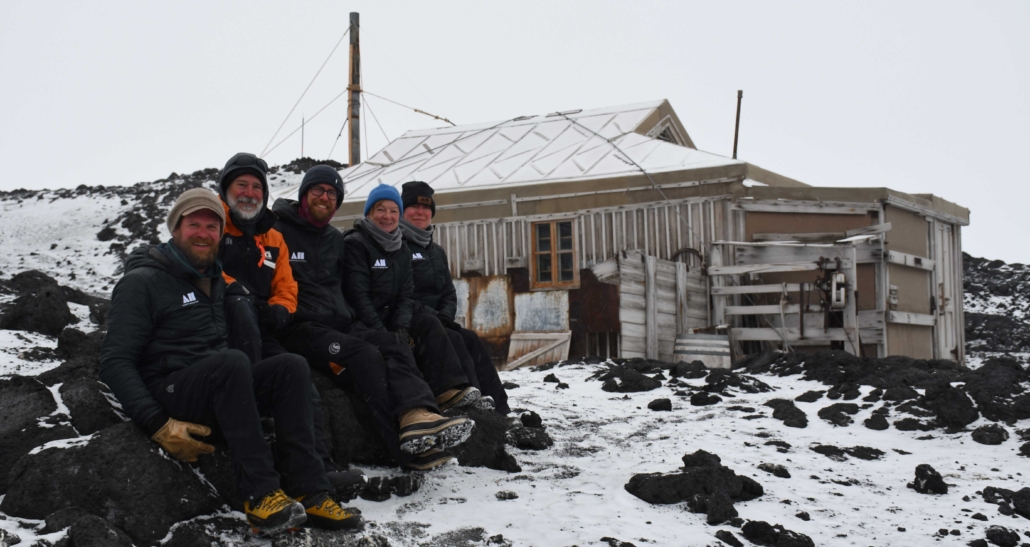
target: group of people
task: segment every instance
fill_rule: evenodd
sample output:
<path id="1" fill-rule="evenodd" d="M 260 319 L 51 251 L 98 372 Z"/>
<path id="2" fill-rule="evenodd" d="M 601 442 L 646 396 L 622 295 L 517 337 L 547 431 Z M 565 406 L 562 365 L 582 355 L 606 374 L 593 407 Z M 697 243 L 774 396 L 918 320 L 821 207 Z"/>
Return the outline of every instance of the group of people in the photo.
<path id="1" fill-rule="evenodd" d="M 357 394 L 371 409 L 374 427 L 399 465 L 412 470 L 429 470 L 454 458 L 448 450 L 467 440 L 475 425 L 472 419 L 447 410 L 468 407 L 508 414 L 507 397 L 486 347 L 476 334 L 455 322 L 457 300 L 444 249 L 433 241 L 434 191 L 427 183 L 412 180 L 398 189 L 383 184 L 372 190 L 354 227 L 343 233 L 329 224 L 343 200 L 344 184 L 336 169 L 323 164 L 306 172 L 296 200 L 279 199 L 268 209 L 267 163 L 250 153 L 233 155 L 219 174 L 218 194 L 200 187 L 182 192 L 168 213 L 169 242 L 136 249 L 125 263 L 125 275 L 114 288 L 99 373 L 128 415 L 174 458 L 190 463 L 215 448 L 199 439 L 217 429 L 225 440 L 236 471 L 246 516 L 254 530 L 266 535 L 307 523 L 331 529 L 359 529 L 362 517 L 335 501 L 336 490 L 364 481 L 361 471 L 335 465 L 326 442 L 320 397 L 312 382 L 310 368 L 327 375 L 341 388 Z M 275 438 L 274 454 L 263 433 L 262 418 L 272 418 Z"/>

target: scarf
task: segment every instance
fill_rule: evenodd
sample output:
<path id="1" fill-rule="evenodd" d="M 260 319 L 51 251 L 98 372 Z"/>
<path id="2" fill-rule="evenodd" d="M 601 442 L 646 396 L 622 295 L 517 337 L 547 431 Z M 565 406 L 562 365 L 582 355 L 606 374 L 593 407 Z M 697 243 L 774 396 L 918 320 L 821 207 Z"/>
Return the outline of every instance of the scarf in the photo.
<path id="1" fill-rule="evenodd" d="M 404 238 L 418 246 L 426 249 L 432 242 L 432 237 L 435 232 L 435 226 L 430 225 L 427 230 L 422 230 L 405 219 L 401 218 L 399 224 Z"/>
<path id="2" fill-rule="evenodd" d="M 400 249 L 403 243 L 401 229 L 396 229 L 391 233 L 386 232 L 366 217 L 355 220 L 355 227 L 360 227 L 381 247 L 387 252 L 394 252 Z"/>

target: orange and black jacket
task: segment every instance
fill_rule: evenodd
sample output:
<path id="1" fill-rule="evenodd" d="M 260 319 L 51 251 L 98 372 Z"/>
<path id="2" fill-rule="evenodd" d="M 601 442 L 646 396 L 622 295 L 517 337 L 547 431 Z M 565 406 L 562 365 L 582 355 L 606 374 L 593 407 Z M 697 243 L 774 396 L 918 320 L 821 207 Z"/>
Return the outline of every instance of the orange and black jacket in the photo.
<path id="1" fill-rule="evenodd" d="M 234 225 L 227 206 L 223 203 L 226 213 L 226 229 L 221 241 L 219 255 L 222 265 L 224 278 L 227 284 L 239 282 L 259 301 L 265 301 L 272 305 L 278 304 L 285 308 L 292 314 L 296 312 L 298 287 L 292 273 L 289 257 L 289 251 L 281 233 L 273 228 L 278 217 L 271 211 L 265 208 L 258 219 L 254 237 L 248 237 Z"/>

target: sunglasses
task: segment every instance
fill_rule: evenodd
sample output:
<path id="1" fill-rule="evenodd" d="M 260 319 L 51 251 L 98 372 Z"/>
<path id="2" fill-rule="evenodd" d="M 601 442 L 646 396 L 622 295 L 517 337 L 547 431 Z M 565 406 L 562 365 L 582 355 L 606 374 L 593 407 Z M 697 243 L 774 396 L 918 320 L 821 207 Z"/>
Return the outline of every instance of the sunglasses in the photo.
<path id="1" fill-rule="evenodd" d="M 234 162 L 229 167 L 246 167 L 255 166 L 260 169 L 262 173 L 267 173 L 268 167 L 267 163 L 262 159 L 250 154 L 243 154 L 236 158 Z"/>
<path id="2" fill-rule="evenodd" d="M 328 195 L 328 199 L 335 200 L 339 196 L 338 192 L 332 189 L 328 190 L 318 186 L 314 186 L 309 189 L 309 191 L 313 197 L 320 197 L 324 194 Z"/>

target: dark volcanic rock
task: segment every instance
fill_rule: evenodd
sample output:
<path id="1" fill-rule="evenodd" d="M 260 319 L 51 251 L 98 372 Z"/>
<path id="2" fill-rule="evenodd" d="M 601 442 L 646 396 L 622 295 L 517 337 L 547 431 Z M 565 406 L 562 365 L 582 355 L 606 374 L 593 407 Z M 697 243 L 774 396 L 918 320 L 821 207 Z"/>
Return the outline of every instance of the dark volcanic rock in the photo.
<path id="1" fill-rule="evenodd" d="M 701 361 L 696 360 L 690 363 L 678 363 L 672 368 L 670 372 L 673 377 L 677 377 L 689 379 L 703 378 L 708 375 L 708 370 Z"/>
<path id="2" fill-rule="evenodd" d="M 333 459 L 340 465 L 348 465 L 353 462 L 381 465 L 388 465 L 393 461 L 382 439 L 372 428 L 372 413 L 361 397 L 338 388 L 325 374 L 312 373 L 311 378 L 322 400 L 322 408 Z"/>
<path id="3" fill-rule="evenodd" d="M 919 464 L 915 470 L 915 480 L 907 486 L 923 494 L 948 494 L 948 487 L 943 478 L 933 467 L 927 464 Z"/>
<path id="4" fill-rule="evenodd" d="M 542 418 L 536 412 L 530 411 L 531 412 L 524 413 L 520 416 L 520 420 L 523 426 L 533 428 L 538 428 L 542 427 Z"/>
<path id="5" fill-rule="evenodd" d="M 101 431 L 86 443 L 61 449 L 47 449 L 22 459 L 12 468 L 9 476 L 11 483 L 0 509 L 9 515 L 33 519 L 41 519 L 61 508 L 77 506 L 105 518 L 139 543 L 152 544 L 164 537 L 173 524 L 199 515 L 214 513 L 222 504 L 220 498 L 184 465 L 169 458 L 132 423 L 124 423 Z"/>
<path id="6" fill-rule="evenodd" d="M 733 547 L 744 547 L 743 543 L 733 535 L 730 531 L 724 530 L 720 530 L 715 533 L 715 537 L 724 543 Z"/>
<path id="7" fill-rule="evenodd" d="M 69 308 L 67 297 L 55 280 L 35 271 L 19 273 L 7 283 L 18 291 L 19 295 L 14 302 L 4 306 L 0 319 L 0 329 L 29 331 L 51 336 L 58 336 L 67 325 L 76 321 Z"/>
<path id="8" fill-rule="evenodd" d="M 34 378 L 14 376 L 8 379 L 0 380 L 0 460 L 0 494 L 7 492 L 9 476 L 6 471 L 11 469 L 17 460 L 28 453 L 34 448 L 49 441 L 74 437 L 78 435 L 69 425 L 61 423 L 64 417 L 51 415 L 57 408 L 56 402 L 48 389 Z"/>
<path id="9" fill-rule="evenodd" d="M 818 414 L 820 418 L 836 426 L 841 427 L 850 425 L 853 421 L 850 416 L 858 413 L 859 409 L 858 405 L 853 403 L 836 403 L 819 410 Z"/>
<path id="10" fill-rule="evenodd" d="M 1018 491 L 1014 491 L 1006 489 L 988 486 L 981 492 L 985 502 L 999 505 L 1000 512 L 1010 515 L 1014 513 L 1030 520 L 1030 487 L 1025 487 Z M 1003 507 L 1008 507 L 1008 511 L 1001 511 Z"/>
<path id="11" fill-rule="evenodd" d="M 976 442 L 986 445 L 997 445 L 1001 444 L 1009 438 L 1009 434 L 1006 429 L 996 424 L 989 424 L 976 428 L 972 433 L 972 439 Z"/>
<path id="12" fill-rule="evenodd" d="M 722 398 L 717 395 L 702 391 L 693 394 L 690 398 L 690 404 L 693 406 L 708 406 L 716 404 L 722 401 Z"/>
<path id="13" fill-rule="evenodd" d="M 884 400 L 898 402 L 917 399 L 919 396 L 918 392 L 906 385 L 896 385 L 887 388 L 881 397 Z"/>
<path id="14" fill-rule="evenodd" d="M 724 491 L 720 490 L 709 496 L 707 501 L 706 522 L 710 525 L 717 525 L 727 521 L 738 516 L 738 513 L 733 506 L 733 501 Z"/>
<path id="15" fill-rule="evenodd" d="M 68 528 L 82 517 L 90 514 L 89 512 L 79 507 L 68 507 L 54 512 L 45 517 L 45 525 L 42 531 L 45 534 L 58 532 Z"/>
<path id="16" fill-rule="evenodd" d="M 661 382 L 652 378 L 646 376 L 628 363 L 627 365 L 610 365 L 607 371 L 597 375 L 597 378 L 603 381 L 602 389 L 605 391 L 624 393 L 649 391 L 661 387 Z"/>
<path id="17" fill-rule="evenodd" d="M 703 389 L 708 392 L 725 394 L 725 390 L 731 387 L 746 393 L 752 394 L 770 392 L 772 388 L 754 377 L 724 369 L 712 369 L 705 379 L 706 384 Z"/>
<path id="18" fill-rule="evenodd" d="M 551 373 L 551 374 L 546 375 L 542 382 L 549 383 L 559 383 L 560 381 L 555 374 Z"/>
<path id="19" fill-rule="evenodd" d="M 765 403 L 765 406 L 770 407 L 774 409 L 773 418 L 783 421 L 785 426 L 797 428 L 804 428 L 808 425 L 806 413 L 798 408 L 792 401 L 785 399 L 774 399 Z"/>
<path id="20" fill-rule="evenodd" d="M 1018 533 L 1001 526 L 993 525 L 988 528 L 985 533 L 987 540 L 991 543 L 1000 547 L 1015 547 L 1020 543 L 1020 538 Z"/>
<path id="21" fill-rule="evenodd" d="M 684 456 L 685 467 L 681 472 L 667 474 L 657 473 L 634 475 L 625 486 L 626 490 L 638 498 L 653 504 L 672 504 L 690 500 L 690 510 L 696 512 L 707 512 L 709 508 L 709 500 L 711 496 L 721 491 L 733 501 L 746 501 L 757 498 L 763 494 L 762 486 L 747 476 L 739 476 L 730 469 L 718 463 L 718 456 L 700 450 L 693 454 Z"/>
<path id="22" fill-rule="evenodd" d="M 762 521 L 749 521 L 741 527 L 742 533 L 748 540 L 757 545 L 765 547 L 814 547 L 814 543 L 808 536 L 789 530 L 778 524 L 774 526 Z"/>
<path id="23" fill-rule="evenodd" d="M 162 547 L 189 547 L 223 545 L 244 545 L 253 535 L 248 524 L 242 519 L 219 516 L 208 518 L 200 519 L 184 523 L 174 529 L 169 540 Z"/>
<path id="24" fill-rule="evenodd" d="M 900 431 L 930 431 L 935 429 L 935 424 L 924 422 L 916 418 L 908 417 L 894 422 L 894 427 Z"/>
<path id="25" fill-rule="evenodd" d="M 121 418 L 115 411 L 104 394 L 107 390 L 105 385 L 96 381 L 85 379 L 75 379 L 62 385 L 59 391 L 62 400 L 71 413 L 71 423 L 80 434 L 85 435 L 91 434 L 122 422 Z"/>
<path id="26" fill-rule="evenodd" d="M 450 450 L 455 454 L 460 465 L 470 467 L 483 467 L 510 472 L 519 472 L 521 468 L 513 456 L 507 453 L 505 449 L 507 436 L 506 417 L 493 411 L 485 411 L 474 409 L 467 409 L 467 417 L 475 421 L 476 425 L 470 438 L 466 442 Z"/>
<path id="27" fill-rule="evenodd" d="M 877 449 L 861 446 L 842 448 L 831 445 L 817 445 L 810 448 L 814 451 L 837 461 L 846 461 L 846 455 L 865 460 L 876 460 L 883 456 L 883 452 Z"/>
<path id="28" fill-rule="evenodd" d="M 1030 457 L 1030 442 L 1026 442 L 1020 446 L 1019 453 L 1022 456 L 1026 457 Z"/>
<path id="29" fill-rule="evenodd" d="M 979 419 L 979 414 L 970 398 L 961 390 L 945 383 L 941 385 L 928 388 L 925 395 L 920 401 L 921 405 L 933 411 L 939 423 L 947 427 L 962 428 Z"/>
<path id="30" fill-rule="evenodd" d="M 543 450 L 554 445 L 553 441 L 545 429 L 534 427 L 515 427 L 507 431 L 507 440 L 508 444 L 521 449 L 530 450 Z"/>
<path id="31" fill-rule="evenodd" d="M 879 431 L 888 429 L 890 425 L 886 418 L 881 414 L 874 413 L 870 418 L 868 418 L 863 422 L 866 428 Z"/>
<path id="32" fill-rule="evenodd" d="M 789 471 L 782 465 L 767 463 L 762 463 L 758 465 L 758 469 L 774 475 L 781 478 L 791 478 Z"/>
<path id="33" fill-rule="evenodd" d="M 94 515 L 85 515 L 72 524 L 69 535 L 75 547 L 132 547 L 133 543 L 129 536 L 106 520 Z"/>
<path id="34" fill-rule="evenodd" d="M 671 400 L 667 398 L 663 398 L 659 399 L 652 400 L 648 405 L 648 409 L 655 411 L 671 411 L 672 409 Z"/>
<path id="35" fill-rule="evenodd" d="M 822 398 L 826 391 L 818 391 L 810 390 L 794 398 L 794 400 L 800 402 L 805 402 L 809 403 L 814 402 Z"/>

